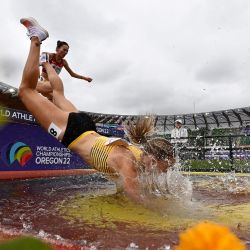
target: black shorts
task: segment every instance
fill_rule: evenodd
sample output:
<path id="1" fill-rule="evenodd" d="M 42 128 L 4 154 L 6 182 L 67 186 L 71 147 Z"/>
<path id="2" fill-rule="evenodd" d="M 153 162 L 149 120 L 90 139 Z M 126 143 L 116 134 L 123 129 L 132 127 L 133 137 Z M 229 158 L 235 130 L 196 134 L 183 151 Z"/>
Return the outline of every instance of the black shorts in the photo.
<path id="1" fill-rule="evenodd" d="M 62 140 L 61 143 L 67 147 L 69 146 L 71 142 L 72 142 L 82 134 L 87 131 L 96 131 L 96 125 L 88 114 L 81 112 L 78 113 L 74 112 L 69 113 L 69 114 L 67 126 Z"/>

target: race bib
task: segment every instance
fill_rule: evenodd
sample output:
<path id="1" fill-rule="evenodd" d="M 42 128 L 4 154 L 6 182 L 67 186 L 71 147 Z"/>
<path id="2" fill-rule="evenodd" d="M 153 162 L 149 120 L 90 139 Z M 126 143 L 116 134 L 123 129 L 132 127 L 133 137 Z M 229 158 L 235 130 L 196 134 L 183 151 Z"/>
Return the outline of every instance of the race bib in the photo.
<path id="1" fill-rule="evenodd" d="M 58 139 L 59 136 L 62 131 L 62 130 L 58 127 L 52 122 L 49 127 L 48 129 L 48 133 L 50 134 L 57 139 Z"/>

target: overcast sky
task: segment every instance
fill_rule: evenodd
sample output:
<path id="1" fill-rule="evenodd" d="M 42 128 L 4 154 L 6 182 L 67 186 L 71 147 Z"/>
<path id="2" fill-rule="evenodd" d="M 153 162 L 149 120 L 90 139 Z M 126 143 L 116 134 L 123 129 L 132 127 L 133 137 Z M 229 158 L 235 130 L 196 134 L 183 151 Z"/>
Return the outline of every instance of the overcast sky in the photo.
<path id="1" fill-rule="evenodd" d="M 66 96 L 81 110 L 103 113 L 136 114 L 154 113 L 159 114 L 178 114 L 211 111 L 249 106 L 250 100 L 250 0 L 109 0 L 45 0 L 41 1 L 27 0 L 2 0 L 0 4 L 1 8 L 0 23 L 1 30 L 0 49 L 0 81 L 18 87 L 29 46 L 29 42 L 24 28 L 19 22 L 20 17 L 33 16 L 49 31 L 50 37 L 42 45 L 42 51 L 55 52 L 56 40 L 63 40 L 69 42 L 70 50 L 66 58 L 71 68 L 77 73 L 94 78 L 91 84 L 81 80 L 70 77 L 65 69 L 60 75 L 64 82 Z"/>

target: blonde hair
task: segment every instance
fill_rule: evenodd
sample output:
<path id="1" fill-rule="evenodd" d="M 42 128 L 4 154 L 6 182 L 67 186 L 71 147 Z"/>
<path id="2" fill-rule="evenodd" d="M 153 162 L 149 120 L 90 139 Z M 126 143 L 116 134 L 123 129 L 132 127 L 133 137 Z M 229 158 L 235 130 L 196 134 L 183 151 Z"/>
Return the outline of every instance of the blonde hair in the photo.
<path id="1" fill-rule="evenodd" d="M 141 144 L 143 148 L 146 153 L 154 155 L 158 160 L 166 160 L 170 158 L 172 159 L 174 156 L 174 152 L 172 144 L 167 140 L 163 138 L 159 137 L 151 138 L 154 133 L 155 135 L 155 118 L 152 114 L 148 116 L 141 116 L 135 121 L 129 121 L 128 120 L 126 124 L 124 124 L 125 132 L 131 142 L 137 144 Z"/>
<path id="2" fill-rule="evenodd" d="M 174 149 L 172 144 L 167 140 L 163 138 L 157 137 L 156 137 L 149 140 L 145 143 L 143 145 L 144 150 L 148 153 L 154 155 L 156 159 L 165 161 L 173 158 L 174 156 Z"/>
<path id="3" fill-rule="evenodd" d="M 124 125 L 125 132 L 128 137 L 130 141 L 136 144 L 142 144 L 146 142 L 148 137 L 155 133 L 155 128 L 154 126 L 155 120 L 154 116 L 150 116 L 152 115 L 148 116 L 141 116 L 135 121 L 128 120 Z"/>

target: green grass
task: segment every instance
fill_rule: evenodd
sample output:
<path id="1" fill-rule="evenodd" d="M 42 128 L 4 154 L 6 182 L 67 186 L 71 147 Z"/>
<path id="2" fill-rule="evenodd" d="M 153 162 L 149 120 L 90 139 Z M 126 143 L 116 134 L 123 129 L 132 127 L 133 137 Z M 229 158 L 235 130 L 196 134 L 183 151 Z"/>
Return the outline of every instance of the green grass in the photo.
<path id="1" fill-rule="evenodd" d="M 232 163 L 228 160 L 187 160 L 182 164 L 184 169 L 185 170 L 194 171 L 201 172 L 199 171 L 210 172 L 229 172 L 233 170 L 237 172 L 244 172 L 249 173 L 250 171 L 250 160 L 234 160 L 233 162 L 233 166 Z"/>

